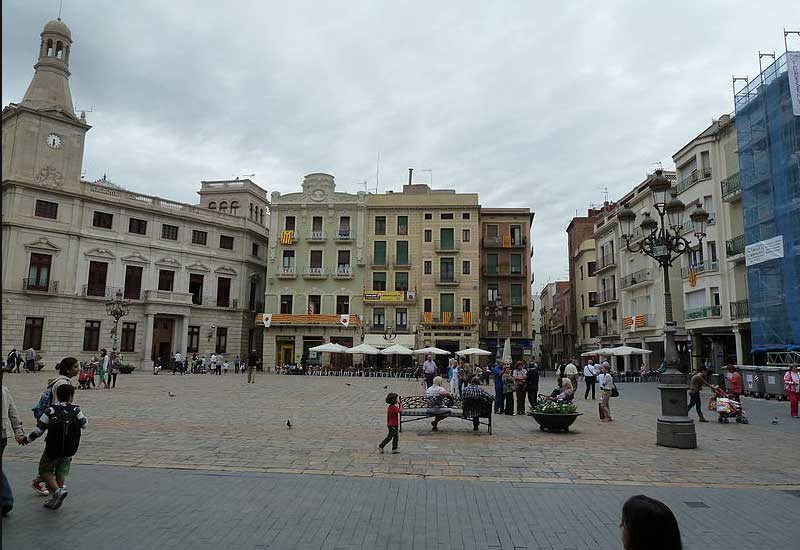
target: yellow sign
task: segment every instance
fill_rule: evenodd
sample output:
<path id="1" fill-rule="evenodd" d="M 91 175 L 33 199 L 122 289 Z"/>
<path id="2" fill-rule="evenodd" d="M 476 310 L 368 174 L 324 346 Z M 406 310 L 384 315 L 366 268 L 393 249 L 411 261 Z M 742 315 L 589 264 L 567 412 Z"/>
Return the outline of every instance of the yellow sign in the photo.
<path id="1" fill-rule="evenodd" d="M 405 291 L 364 291 L 364 302 L 401 302 L 405 300 Z"/>

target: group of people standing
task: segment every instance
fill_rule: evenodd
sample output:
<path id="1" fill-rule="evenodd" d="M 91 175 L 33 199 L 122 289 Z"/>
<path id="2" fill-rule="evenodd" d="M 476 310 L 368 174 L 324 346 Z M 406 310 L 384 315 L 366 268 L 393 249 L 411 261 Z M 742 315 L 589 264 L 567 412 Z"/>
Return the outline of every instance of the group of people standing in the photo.
<path id="1" fill-rule="evenodd" d="M 231 366 L 229 361 L 221 354 L 213 353 L 208 357 L 194 353 L 190 359 L 186 360 L 180 352 L 175 352 L 171 359 L 171 368 L 172 374 L 203 374 L 224 375 L 228 373 Z M 260 358 L 256 350 L 252 350 L 244 362 L 238 353 L 235 357 L 233 363 L 234 374 L 245 373 L 248 375 L 248 383 L 255 383 L 255 371 L 261 363 Z M 153 374 L 158 375 L 163 368 L 160 358 L 154 363 Z"/>
<path id="2" fill-rule="evenodd" d="M 86 364 L 80 365 L 79 370 L 79 389 L 89 389 L 93 388 L 110 389 L 115 388 L 118 375 L 120 372 L 120 357 L 114 350 L 110 353 L 104 348 L 102 348 L 100 358 L 95 357 Z M 99 380 L 98 384 L 95 383 L 95 375 Z"/>
<path id="3" fill-rule="evenodd" d="M 522 361 L 518 361 L 513 368 L 509 362 L 497 362 L 492 369 L 495 388 L 495 404 L 494 413 L 509 415 L 515 415 L 515 400 L 516 402 L 516 415 L 525 415 L 525 397 L 533 408 L 536 404 L 538 399 L 539 379 L 539 365 L 535 362 L 530 363 Z"/>
<path id="4" fill-rule="evenodd" d="M 40 358 L 33 347 L 29 347 L 23 354 L 19 352 L 13 347 L 7 356 L 5 363 L 5 371 L 11 373 L 15 372 L 20 374 L 20 365 L 24 365 L 25 370 L 29 372 L 37 371 L 36 364 Z"/>

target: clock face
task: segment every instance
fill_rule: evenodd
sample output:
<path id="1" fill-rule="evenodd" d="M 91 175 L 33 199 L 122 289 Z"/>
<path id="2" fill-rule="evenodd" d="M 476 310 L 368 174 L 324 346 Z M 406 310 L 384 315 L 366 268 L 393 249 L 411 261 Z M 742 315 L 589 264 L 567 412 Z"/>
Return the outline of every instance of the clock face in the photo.
<path id="1" fill-rule="evenodd" d="M 62 141 L 61 137 L 54 133 L 50 133 L 47 137 L 47 144 L 50 148 L 55 149 L 59 149 L 62 145 Z"/>

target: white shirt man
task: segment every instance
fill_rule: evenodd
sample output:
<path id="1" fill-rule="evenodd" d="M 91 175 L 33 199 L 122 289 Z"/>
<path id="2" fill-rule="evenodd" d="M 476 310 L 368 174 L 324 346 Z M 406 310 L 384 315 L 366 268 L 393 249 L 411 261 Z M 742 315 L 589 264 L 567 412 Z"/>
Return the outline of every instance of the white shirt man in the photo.
<path id="1" fill-rule="evenodd" d="M 597 369 L 591 360 L 590 360 L 584 368 L 583 370 L 583 374 L 585 378 L 597 377 Z"/>
<path id="2" fill-rule="evenodd" d="M 571 361 L 566 365 L 564 372 L 565 377 L 574 378 L 577 376 L 578 372 L 576 365 Z"/>
<path id="3" fill-rule="evenodd" d="M 424 373 L 428 375 L 432 375 L 436 373 L 436 363 L 429 357 L 423 364 L 423 369 Z"/>
<path id="4" fill-rule="evenodd" d="M 216 354 L 212 354 L 210 358 L 211 368 L 216 368 L 216 366 L 218 359 Z"/>

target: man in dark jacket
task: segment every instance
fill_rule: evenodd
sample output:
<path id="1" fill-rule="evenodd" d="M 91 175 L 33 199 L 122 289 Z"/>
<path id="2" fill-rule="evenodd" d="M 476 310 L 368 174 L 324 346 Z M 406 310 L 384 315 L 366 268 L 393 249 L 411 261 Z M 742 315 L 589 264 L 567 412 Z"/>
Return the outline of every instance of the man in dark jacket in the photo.
<path id="1" fill-rule="evenodd" d="M 539 377 L 539 368 L 537 363 L 533 362 L 527 365 L 527 396 L 531 407 L 535 407 L 538 399 Z"/>
<path id="2" fill-rule="evenodd" d="M 256 351 L 257 350 L 253 350 L 248 357 L 247 371 L 248 377 L 247 383 L 255 383 L 255 371 L 257 367 L 260 362 L 260 359 Z"/>

